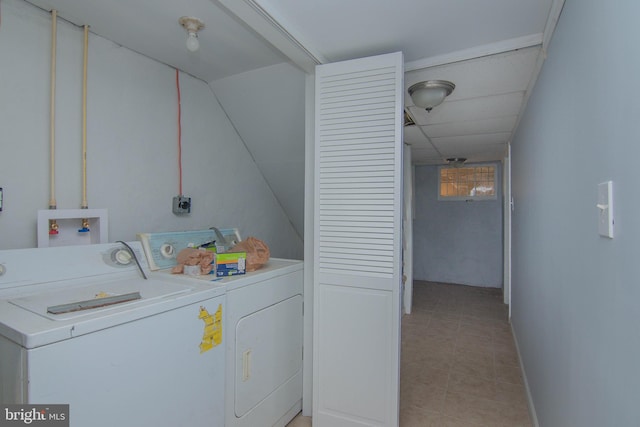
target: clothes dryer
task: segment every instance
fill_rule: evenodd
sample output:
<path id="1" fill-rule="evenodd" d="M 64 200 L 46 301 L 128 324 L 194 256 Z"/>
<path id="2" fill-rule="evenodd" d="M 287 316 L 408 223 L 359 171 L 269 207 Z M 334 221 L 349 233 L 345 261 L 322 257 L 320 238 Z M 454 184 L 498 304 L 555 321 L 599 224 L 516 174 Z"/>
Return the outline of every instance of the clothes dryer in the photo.
<path id="1" fill-rule="evenodd" d="M 224 330 L 226 348 L 225 427 L 284 427 L 302 408 L 303 268 L 302 261 L 273 258 L 258 271 L 219 279 L 211 275 L 200 276 L 172 275 L 185 283 L 197 282 L 224 286 L 226 290 L 226 314 Z M 138 235 L 153 268 L 152 277 L 163 277 L 169 275 L 177 254 L 186 247 L 198 247 L 220 238 L 212 229 L 181 232 L 159 233 L 142 233 Z M 237 229 L 219 229 L 224 239 L 241 241 Z"/>

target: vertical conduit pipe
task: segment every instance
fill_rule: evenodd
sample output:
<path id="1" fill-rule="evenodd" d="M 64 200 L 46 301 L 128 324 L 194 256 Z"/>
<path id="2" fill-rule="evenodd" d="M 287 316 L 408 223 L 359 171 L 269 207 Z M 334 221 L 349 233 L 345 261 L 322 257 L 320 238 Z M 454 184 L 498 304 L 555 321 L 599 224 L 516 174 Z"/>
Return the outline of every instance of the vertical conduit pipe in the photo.
<path id="1" fill-rule="evenodd" d="M 57 209 L 57 204 L 55 194 L 55 115 L 56 69 L 56 52 L 57 30 L 57 10 L 53 9 L 51 12 L 52 16 L 51 49 L 50 93 L 50 192 L 49 209 Z M 49 229 L 49 234 L 53 235 L 58 234 L 58 226 L 55 220 L 50 220 Z"/>
<path id="2" fill-rule="evenodd" d="M 56 49 L 57 27 L 57 12 L 55 9 L 51 11 L 52 17 L 51 51 L 50 91 L 50 175 L 50 194 L 49 209 L 56 209 L 55 188 L 55 106 L 56 84 Z"/>
<path id="3" fill-rule="evenodd" d="M 89 26 L 84 24 L 84 38 L 83 61 L 82 104 L 82 200 L 81 209 L 88 209 L 87 194 L 87 71 L 88 49 L 88 42 Z"/>
<path id="4" fill-rule="evenodd" d="M 83 61 L 83 71 L 82 94 L 82 198 L 81 209 L 88 209 L 87 194 L 87 72 L 88 50 L 88 44 L 89 26 L 84 24 Z M 81 228 L 77 231 L 82 232 L 89 232 L 89 222 L 88 218 L 83 218 L 81 224 Z"/>

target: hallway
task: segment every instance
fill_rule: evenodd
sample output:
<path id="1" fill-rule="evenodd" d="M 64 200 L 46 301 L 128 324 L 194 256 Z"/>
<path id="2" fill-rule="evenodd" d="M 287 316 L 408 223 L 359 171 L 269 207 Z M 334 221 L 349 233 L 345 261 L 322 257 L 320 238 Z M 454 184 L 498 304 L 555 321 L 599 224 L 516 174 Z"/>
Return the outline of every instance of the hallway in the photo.
<path id="1" fill-rule="evenodd" d="M 416 281 L 414 287 L 412 314 L 403 316 L 402 331 L 401 398 L 400 427 L 455 426 L 498 426 L 511 427 L 531 425 L 524 388 L 516 351 L 507 319 L 507 306 L 502 303 L 502 293 L 500 289 L 463 286 Z"/>
<path id="2" fill-rule="evenodd" d="M 415 281 L 413 289 L 413 311 L 411 315 L 404 315 L 402 322 L 402 347 L 400 427 L 531 427 L 526 397 L 516 351 L 507 319 L 507 306 L 503 304 L 501 289 L 485 288 Z M 287 427 L 311 427 L 311 418 L 298 416 Z"/>

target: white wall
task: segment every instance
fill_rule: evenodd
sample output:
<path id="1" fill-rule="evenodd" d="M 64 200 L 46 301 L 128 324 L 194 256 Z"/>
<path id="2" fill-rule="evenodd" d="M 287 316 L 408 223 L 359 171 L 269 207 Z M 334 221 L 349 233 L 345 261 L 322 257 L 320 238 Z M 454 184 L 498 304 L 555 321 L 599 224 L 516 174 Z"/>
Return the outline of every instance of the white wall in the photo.
<path id="1" fill-rule="evenodd" d="M 414 279 L 438 282 L 490 287 L 502 287 L 503 281 L 502 201 L 501 164 L 496 164 L 498 194 L 496 200 L 466 202 L 462 201 L 438 201 L 438 166 L 416 166 L 414 175 L 415 189 L 415 216 L 413 224 L 413 269 Z"/>
<path id="2" fill-rule="evenodd" d="M 258 166 L 300 236 L 304 233 L 305 132 L 305 73 L 289 63 L 281 63 L 210 82 L 222 106 L 255 159 Z"/>
<path id="3" fill-rule="evenodd" d="M 193 212 L 183 218 L 171 213 L 172 197 L 178 194 L 176 100 L 175 71 L 169 67 L 91 34 L 89 44 L 88 111 L 88 200 L 90 208 L 107 208 L 109 212 L 110 241 L 135 239 L 135 233 L 205 228 L 214 225 L 221 227 L 238 226 L 243 236 L 253 235 L 266 241 L 271 247 L 273 256 L 302 258 L 302 242 L 207 84 L 184 74 L 180 75 L 182 93 L 183 193 L 193 198 Z M 4 210 L 0 214 L 0 249 L 30 247 L 36 244 L 36 212 L 49 206 L 49 104 L 50 14 L 19 0 L 3 0 L 0 31 L 0 187 L 4 188 Z M 81 201 L 81 108 L 82 30 L 59 19 L 58 34 L 56 166 L 58 209 L 79 208 Z"/>
<path id="4" fill-rule="evenodd" d="M 514 211 L 513 232 L 512 321 L 540 426 L 640 426 L 640 370 L 637 365 L 640 358 L 640 262 L 640 201 L 638 197 L 640 144 L 640 57 L 638 53 L 640 2 L 583 0 L 566 2 L 548 51 L 548 56 L 512 146 Z M 597 184 L 611 179 L 614 184 L 615 238 L 611 240 L 598 235 Z"/>

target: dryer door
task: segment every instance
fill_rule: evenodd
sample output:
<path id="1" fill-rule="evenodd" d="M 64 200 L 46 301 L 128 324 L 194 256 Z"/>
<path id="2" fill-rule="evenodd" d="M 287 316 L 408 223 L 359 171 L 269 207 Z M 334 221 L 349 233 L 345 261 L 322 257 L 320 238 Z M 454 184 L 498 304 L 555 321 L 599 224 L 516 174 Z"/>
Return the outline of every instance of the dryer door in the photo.
<path id="1" fill-rule="evenodd" d="M 238 418 L 242 417 L 258 405 L 273 392 L 279 389 L 288 389 L 292 395 L 286 400 L 294 402 L 301 397 L 302 342 L 302 295 L 296 295 L 285 300 L 244 317 L 237 324 L 236 330 L 235 369 L 235 414 Z"/>

